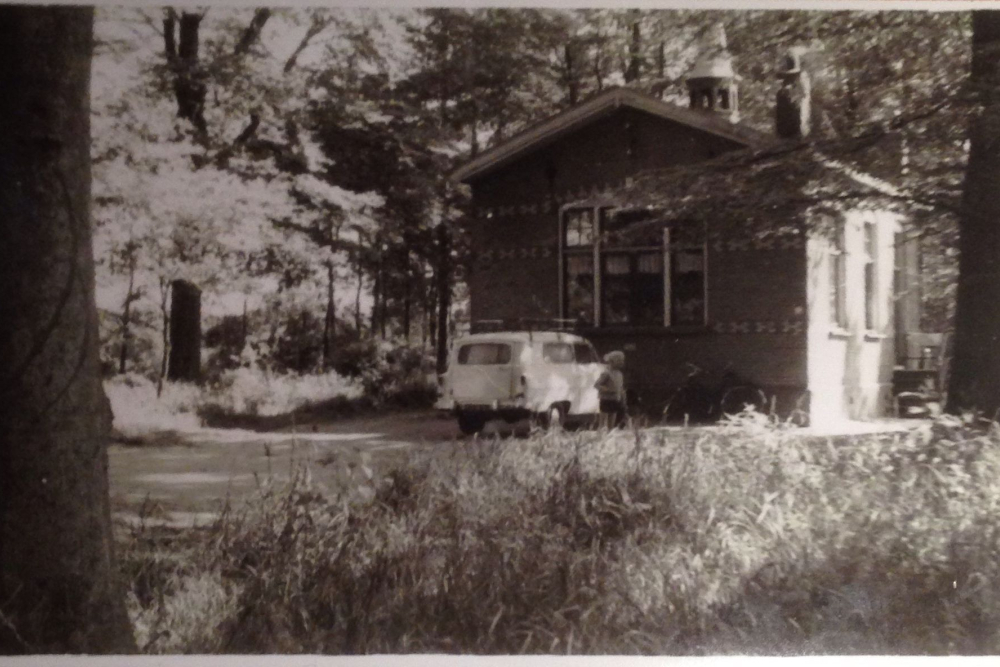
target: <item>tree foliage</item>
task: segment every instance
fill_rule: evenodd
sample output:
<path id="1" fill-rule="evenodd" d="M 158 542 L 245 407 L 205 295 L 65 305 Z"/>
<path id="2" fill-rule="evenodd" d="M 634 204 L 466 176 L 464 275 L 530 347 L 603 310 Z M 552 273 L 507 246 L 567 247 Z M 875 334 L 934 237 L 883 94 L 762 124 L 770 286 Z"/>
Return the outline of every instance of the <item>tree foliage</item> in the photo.
<path id="1" fill-rule="evenodd" d="M 101 9 L 106 34 L 95 73 L 95 161 L 102 279 L 118 293 L 102 303 L 121 334 L 129 320 L 156 311 L 160 282 L 179 275 L 205 284 L 231 314 L 269 302 L 310 303 L 324 332 L 326 358 L 339 327 L 430 344 L 451 326 L 452 292 L 469 270 L 466 197 L 446 176 L 457 164 L 557 111 L 614 85 L 628 85 L 682 105 L 686 104 L 685 75 L 719 21 L 724 25 L 740 78 L 742 120 L 761 131 L 772 133 L 777 60 L 790 45 L 808 47 L 817 109 L 809 141 L 794 149 L 728 157 L 683 175 L 688 205 L 722 191 L 746 195 L 751 189 L 730 187 L 750 169 L 758 185 L 738 203 L 763 218 L 776 207 L 816 203 L 777 201 L 808 173 L 819 178 L 813 199 L 887 202 L 885 189 L 846 188 L 843 170 L 820 168 L 817 155 L 890 180 L 896 189 L 889 203 L 908 210 L 937 254 L 930 312 L 939 314 L 934 328 L 947 327 L 966 144 L 970 23 L 967 13 L 642 10 L 440 9 L 397 11 L 215 8 L 205 13 Z M 617 193 L 637 200 L 666 191 L 654 177 L 649 190 Z"/>

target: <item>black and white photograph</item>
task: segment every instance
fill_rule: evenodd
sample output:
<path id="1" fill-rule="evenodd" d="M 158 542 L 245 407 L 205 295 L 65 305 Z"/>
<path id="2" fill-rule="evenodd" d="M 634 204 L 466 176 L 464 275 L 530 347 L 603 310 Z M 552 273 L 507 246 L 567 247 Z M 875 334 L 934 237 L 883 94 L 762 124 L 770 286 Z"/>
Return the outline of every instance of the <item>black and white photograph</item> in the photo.
<path id="1" fill-rule="evenodd" d="M 231 4 L 0 5 L 0 656 L 493 656 L 709 656 L 990 656 L 1000 651 L 1000 2 L 666 2 L 613 4 Z"/>

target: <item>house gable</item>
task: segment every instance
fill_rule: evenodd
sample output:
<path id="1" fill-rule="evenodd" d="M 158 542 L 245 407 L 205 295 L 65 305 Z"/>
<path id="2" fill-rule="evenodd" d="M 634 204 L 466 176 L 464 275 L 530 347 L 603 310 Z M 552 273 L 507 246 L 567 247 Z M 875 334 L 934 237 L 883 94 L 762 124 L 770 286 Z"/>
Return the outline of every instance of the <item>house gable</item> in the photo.
<path id="1" fill-rule="evenodd" d="M 495 220 L 521 214 L 524 207 L 543 207 L 554 209 L 567 203 L 619 188 L 643 172 L 707 160 L 726 152 L 744 149 L 745 145 L 730 138 L 720 136 L 628 106 L 620 107 L 577 128 L 573 132 L 547 141 L 478 176 L 472 183 L 474 203 L 481 221 Z"/>
<path id="2" fill-rule="evenodd" d="M 761 147 L 774 142 L 773 138 L 743 125 L 732 123 L 718 116 L 680 107 L 627 88 L 615 88 L 598 95 L 585 102 L 530 127 L 508 140 L 473 159 L 454 172 L 451 178 L 471 184 L 563 138 L 574 135 L 592 125 L 626 108 L 669 123 L 686 127 L 695 132 L 721 139 L 737 147 Z"/>

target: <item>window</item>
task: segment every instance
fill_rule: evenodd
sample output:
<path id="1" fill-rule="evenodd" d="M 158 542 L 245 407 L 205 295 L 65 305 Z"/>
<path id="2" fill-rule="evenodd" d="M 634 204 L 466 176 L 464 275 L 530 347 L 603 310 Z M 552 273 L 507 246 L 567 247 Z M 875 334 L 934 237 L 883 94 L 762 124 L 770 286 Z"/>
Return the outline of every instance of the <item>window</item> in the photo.
<path id="1" fill-rule="evenodd" d="M 598 324 L 605 327 L 641 326 L 703 325 L 705 321 L 705 255 L 703 226 L 695 223 L 663 223 L 647 210 L 615 210 L 607 208 L 579 208 L 563 211 L 563 311 L 565 317 L 576 319 L 586 325 Z"/>
<path id="2" fill-rule="evenodd" d="M 574 349 L 572 344 L 568 343 L 544 343 L 542 349 L 542 355 L 543 359 L 546 363 L 557 364 L 569 364 L 574 362 Z"/>
<path id="3" fill-rule="evenodd" d="M 606 325 L 662 325 L 664 321 L 664 293 L 663 250 L 655 250 L 651 252 L 638 251 L 629 253 L 602 253 L 602 323 Z"/>
<path id="4" fill-rule="evenodd" d="M 837 328 L 847 329 L 846 304 L 846 265 L 847 259 L 845 249 L 845 227 L 843 221 L 837 221 L 832 240 L 829 256 L 830 274 L 829 278 L 830 294 L 830 309 L 831 325 Z"/>
<path id="5" fill-rule="evenodd" d="M 865 308 L 865 328 L 870 331 L 878 329 L 877 271 L 877 266 L 876 262 L 878 246 L 877 229 L 874 223 L 868 222 L 864 224 L 864 286 Z"/>
<path id="6" fill-rule="evenodd" d="M 670 300 L 669 325 L 704 325 L 706 301 L 704 230 L 701 226 L 688 224 L 675 226 L 666 230 L 667 257 L 670 264 L 669 280 L 670 288 Z"/>
<path id="7" fill-rule="evenodd" d="M 565 220 L 565 243 L 568 248 L 579 248 L 593 245 L 595 233 L 595 223 L 592 209 L 578 209 L 567 212 Z"/>
<path id="8" fill-rule="evenodd" d="M 564 235 L 563 239 L 564 259 L 564 311 L 567 318 L 575 319 L 587 325 L 593 324 L 595 302 L 594 251 L 593 245 L 595 233 L 594 209 L 577 209 L 568 211 L 564 214 Z"/>
<path id="9" fill-rule="evenodd" d="M 505 344 L 493 343 L 477 343 L 463 346 L 459 349 L 458 358 L 458 363 L 462 365 L 502 365 L 509 364 L 511 360 L 511 347 Z"/>

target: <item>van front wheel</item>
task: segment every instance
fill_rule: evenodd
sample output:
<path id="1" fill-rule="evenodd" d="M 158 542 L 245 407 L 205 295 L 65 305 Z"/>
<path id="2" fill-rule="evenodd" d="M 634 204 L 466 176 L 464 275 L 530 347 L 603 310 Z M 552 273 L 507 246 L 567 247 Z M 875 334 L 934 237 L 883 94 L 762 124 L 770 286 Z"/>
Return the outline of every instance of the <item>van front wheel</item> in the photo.
<path id="1" fill-rule="evenodd" d="M 487 420 L 483 415 L 467 412 L 459 412 L 457 417 L 458 419 L 458 425 L 461 432 L 466 435 L 472 435 L 480 432 L 485 426 Z"/>

